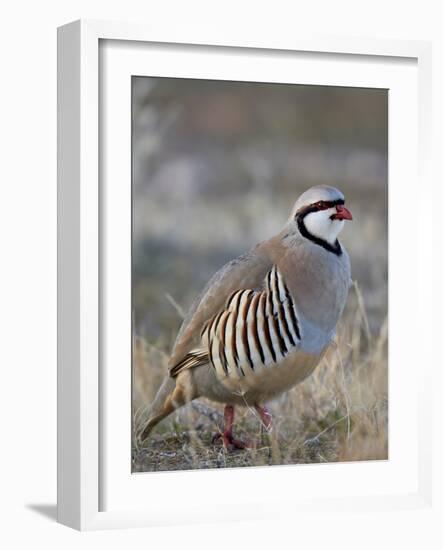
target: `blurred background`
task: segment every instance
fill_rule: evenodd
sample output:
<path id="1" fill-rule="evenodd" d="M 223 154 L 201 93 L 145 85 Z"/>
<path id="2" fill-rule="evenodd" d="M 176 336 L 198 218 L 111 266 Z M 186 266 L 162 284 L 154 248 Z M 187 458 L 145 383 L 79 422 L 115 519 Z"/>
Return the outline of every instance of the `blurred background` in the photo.
<path id="1" fill-rule="evenodd" d="M 209 402 L 182 408 L 160 424 L 143 448 L 133 441 L 133 471 L 161 470 L 324 461 L 382 459 L 388 457 L 387 356 L 387 322 L 388 242 L 387 237 L 388 95 L 386 90 L 337 87 L 133 77 L 132 85 L 133 163 L 133 308 L 134 324 L 133 387 L 133 421 L 134 435 L 167 370 L 167 361 L 184 313 L 207 281 L 223 264 L 280 231 L 297 197 L 311 185 L 328 184 L 342 189 L 354 218 L 339 237 L 350 253 L 354 281 L 347 307 L 338 329 L 336 352 L 326 358 L 311 377 L 272 404 L 278 442 L 273 445 L 263 444 L 256 453 L 226 454 L 211 446 L 211 435 L 221 422 L 221 407 Z M 248 436 L 260 427 L 246 411 L 240 414 L 238 428 Z"/>
<path id="2" fill-rule="evenodd" d="M 351 256 L 354 278 L 359 282 L 366 301 L 371 325 L 375 330 L 386 314 L 387 284 L 387 94 L 386 90 L 293 85 L 133 77 L 133 298 L 134 318 L 138 333 L 163 346 L 170 345 L 180 323 L 171 298 L 184 310 L 213 273 L 226 262 L 279 231 L 284 223 L 295 200 L 308 187 L 318 184 L 335 185 L 344 192 L 355 221 L 340 235 Z"/>

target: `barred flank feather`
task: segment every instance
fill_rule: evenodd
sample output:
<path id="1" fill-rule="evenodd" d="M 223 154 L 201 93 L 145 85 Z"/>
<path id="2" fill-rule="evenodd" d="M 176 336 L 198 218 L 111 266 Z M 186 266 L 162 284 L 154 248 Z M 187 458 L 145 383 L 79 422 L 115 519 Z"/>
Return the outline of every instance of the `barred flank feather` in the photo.
<path id="1" fill-rule="evenodd" d="M 295 304 L 283 279 L 275 265 L 266 276 L 264 290 L 258 291 L 243 289 L 232 293 L 227 301 L 224 309 L 208 320 L 201 332 L 202 348 L 192 350 L 176 365 L 171 368 L 170 375 L 174 377 L 184 370 L 210 363 L 214 367 L 219 377 L 244 377 L 246 371 L 250 372 L 263 367 L 269 367 L 280 362 L 297 347 L 301 339 L 300 331 Z"/>
<path id="2" fill-rule="evenodd" d="M 170 369 L 169 373 L 171 377 L 175 377 L 181 372 L 186 369 L 192 368 L 206 364 L 209 362 L 209 358 L 208 353 L 203 350 L 197 349 L 192 351 L 184 357 L 182 361 L 175 365 Z"/>

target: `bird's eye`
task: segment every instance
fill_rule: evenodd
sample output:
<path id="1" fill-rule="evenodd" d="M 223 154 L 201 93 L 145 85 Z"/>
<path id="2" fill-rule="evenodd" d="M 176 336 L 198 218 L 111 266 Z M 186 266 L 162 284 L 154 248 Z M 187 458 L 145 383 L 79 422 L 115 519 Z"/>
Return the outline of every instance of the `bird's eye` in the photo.
<path id="1" fill-rule="evenodd" d="M 318 208 L 321 209 L 326 209 L 328 206 L 326 202 L 324 201 L 319 201 L 314 205 Z"/>

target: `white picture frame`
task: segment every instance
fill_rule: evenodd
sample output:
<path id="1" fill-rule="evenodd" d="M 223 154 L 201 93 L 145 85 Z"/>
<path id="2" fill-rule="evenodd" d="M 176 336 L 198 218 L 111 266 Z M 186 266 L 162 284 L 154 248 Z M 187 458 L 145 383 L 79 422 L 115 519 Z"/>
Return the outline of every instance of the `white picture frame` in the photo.
<path id="1" fill-rule="evenodd" d="M 406 191 L 418 185 L 422 191 L 417 210 L 421 222 L 417 238 L 417 265 L 431 265 L 432 246 L 423 237 L 432 221 L 424 216 L 424 205 L 433 194 L 429 175 L 431 47 L 429 43 L 304 35 L 281 39 L 254 37 L 251 31 L 237 38 L 186 36 L 186 31 L 167 34 L 142 25 L 99 21 L 77 21 L 58 29 L 58 217 L 59 221 L 58 258 L 58 520 L 78 530 L 246 519 L 269 517 L 268 502 L 276 517 L 288 517 L 296 509 L 301 514 L 335 505 L 343 511 L 354 509 L 368 510 L 430 507 L 432 494 L 430 369 L 432 364 L 431 350 L 421 350 L 422 368 L 414 375 L 413 360 L 418 354 L 418 337 L 411 339 L 409 353 L 389 358 L 393 366 L 390 383 L 397 381 L 395 365 L 404 360 L 403 390 L 389 423 L 394 452 L 387 463 L 321 465 L 224 471 L 174 472 L 151 475 L 130 473 L 129 394 L 116 394 L 127 390 L 129 366 L 120 370 L 112 366 L 104 384 L 103 348 L 102 332 L 111 285 L 123 284 L 127 298 L 130 251 L 128 247 L 128 188 L 118 182 L 128 181 L 128 134 L 127 75 L 139 74 L 138 63 L 148 64 L 157 76 L 169 63 L 174 76 L 228 78 L 238 69 L 237 79 L 253 80 L 261 75 L 264 81 L 298 82 L 299 75 L 290 77 L 284 64 L 291 55 L 301 57 L 299 68 L 307 71 L 304 82 L 347 85 L 379 85 L 392 80 L 395 100 L 390 105 L 392 128 L 399 127 L 401 119 L 410 131 L 397 140 L 390 135 L 389 183 L 402 180 Z M 423 330 L 417 318 L 431 316 L 425 270 L 416 268 L 404 275 L 404 286 L 409 283 L 413 333 L 419 335 Z M 100 167 L 103 162 L 103 141 L 108 139 L 99 123 L 112 101 L 121 106 L 113 115 L 120 141 L 107 140 L 108 156 L 118 159 L 112 193 L 106 195 Z M 403 250 L 399 243 L 404 226 L 398 215 L 402 198 L 395 194 L 396 201 L 390 205 L 393 222 L 390 232 L 390 275 L 400 274 Z M 121 222 L 112 255 L 104 254 L 109 227 L 102 219 L 103 210 Z M 131 344 L 128 335 L 128 324 L 110 327 L 121 335 L 115 355 L 126 361 Z M 230 482 L 246 489 L 233 506 L 227 507 L 223 494 L 216 489 Z M 390 310 L 396 323 L 390 329 L 393 348 L 402 322 L 402 311 L 396 318 L 396 293 L 391 284 Z M 169 498 L 172 485 L 187 495 L 193 486 L 196 499 L 189 498 L 186 506 Z M 414 434 L 402 441 L 400 416 L 406 416 Z M 114 305 L 123 320 L 128 315 L 128 300 Z M 117 268 L 122 266 L 117 279 L 102 281 L 110 267 Z M 103 103 L 98 83 L 115 91 Z M 326 67 L 334 61 L 334 71 L 318 73 L 317 59 Z M 289 494 L 282 489 L 289 483 L 297 483 L 297 495 Z M 395 437 L 400 445 L 411 445 L 402 462 Z M 261 56 L 260 63 L 251 63 L 248 75 L 244 59 Z M 147 490 L 150 494 L 149 503 L 140 505 Z M 143 44 L 152 46 L 147 59 Z M 106 43 L 115 45 L 108 50 L 99 49 Z M 111 68 L 104 77 L 101 71 L 104 65 Z M 272 59 L 265 74 L 266 58 Z M 110 418 L 109 402 L 114 412 Z M 169 56 L 162 51 L 169 48 Z"/>

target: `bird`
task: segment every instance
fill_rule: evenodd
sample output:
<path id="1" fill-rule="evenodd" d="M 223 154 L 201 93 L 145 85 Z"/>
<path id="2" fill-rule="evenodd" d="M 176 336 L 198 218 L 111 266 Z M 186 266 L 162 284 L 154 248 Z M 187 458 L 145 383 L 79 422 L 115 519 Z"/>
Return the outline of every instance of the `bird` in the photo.
<path id="1" fill-rule="evenodd" d="M 200 396 L 224 405 L 224 427 L 212 440 L 221 439 L 226 449 L 243 449 L 254 445 L 234 437 L 234 408 L 243 406 L 256 410 L 266 430 L 272 430 L 272 418 L 267 403 L 306 379 L 318 365 L 334 339 L 338 322 L 343 312 L 351 283 L 351 269 L 349 255 L 338 239 L 346 221 L 353 219 L 342 192 L 333 186 L 318 185 L 308 189 L 297 199 L 283 228 L 278 234 L 258 244 L 248 252 L 224 265 L 210 280 L 191 306 L 179 330 L 168 364 L 168 371 L 147 413 L 147 419 L 140 432 L 141 443 L 146 440 L 155 426 L 175 410 Z"/>

